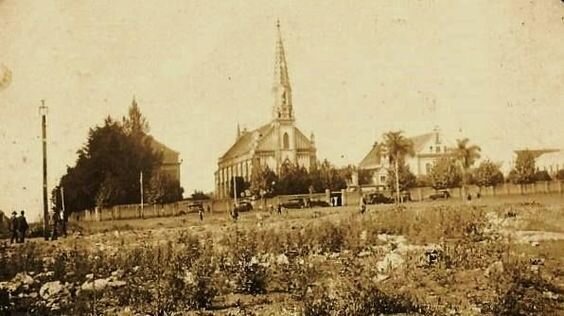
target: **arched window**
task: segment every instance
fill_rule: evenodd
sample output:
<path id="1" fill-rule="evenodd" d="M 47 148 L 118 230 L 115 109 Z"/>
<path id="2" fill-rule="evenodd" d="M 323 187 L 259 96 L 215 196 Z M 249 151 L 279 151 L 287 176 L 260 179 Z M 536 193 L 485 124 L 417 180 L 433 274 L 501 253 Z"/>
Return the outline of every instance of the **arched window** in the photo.
<path id="1" fill-rule="evenodd" d="M 283 138 L 283 148 L 285 149 L 289 149 L 289 137 L 287 133 L 284 133 Z"/>

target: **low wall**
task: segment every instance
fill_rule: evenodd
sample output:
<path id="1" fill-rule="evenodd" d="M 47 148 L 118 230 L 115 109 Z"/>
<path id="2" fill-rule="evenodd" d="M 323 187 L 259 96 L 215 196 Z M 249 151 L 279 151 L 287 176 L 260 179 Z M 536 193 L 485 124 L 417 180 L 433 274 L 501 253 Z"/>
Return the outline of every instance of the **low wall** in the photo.
<path id="1" fill-rule="evenodd" d="M 492 196 L 515 195 L 529 194 L 550 193 L 557 193 L 562 194 L 564 189 L 564 185 L 563 181 L 539 181 L 535 183 L 525 185 L 521 185 L 510 183 L 503 183 L 493 187 L 479 187 L 475 185 L 471 185 L 467 186 L 467 192 L 474 196 L 479 192 L 481 196 Z M 411 196 L 413 200 L 422 200 L 428 198 L 428 196 L 434 193 L 436 191 L 431 187 L 422 187 L 420 188 L 414 188 L 410 189 Z M 453 188 L 448 190 L 450 191 L 452 197 L 456 197 L 461 198 L 461 188 Z"/>
<path id="2" fill-rule="evenodd" d="M 97 208 L 90 210 L 85 210 L 73 213 L 69 215 L 69 221 L 73 222 L 90 221 L 102 221 L 147 218 L 177 216 L 197 211 L 195 209 L 191 209 L 190 205 L 196 202 L 203 204 L 204 211 L 213 212 L 214 204 L 212 200 L 204 200 L 200 201 L 182 201 L 160 205 L 144 205 L 142 209 L 140 204 L 120 205 L 104 208 Z"/>

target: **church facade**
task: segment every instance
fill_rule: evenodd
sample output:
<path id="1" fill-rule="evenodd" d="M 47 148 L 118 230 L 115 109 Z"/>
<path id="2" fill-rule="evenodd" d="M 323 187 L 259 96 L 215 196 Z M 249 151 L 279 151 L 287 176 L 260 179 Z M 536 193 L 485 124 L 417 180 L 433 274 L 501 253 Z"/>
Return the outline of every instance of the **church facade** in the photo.
<path id="1" fill-rule="evenodd" d="M 231 187 L 233 177 L 242 177 L 245 181 L 250 182 L 253 169 L 267 167 L 278 173 L 283 163 L 288 162 L 302 166 L 309 170 L 316 160 L 316 150 L 313 133 L 307 138 L 295 125 L 295 119 L 292 100 L 292 91 L 290 83 L 285 53 L 279 24 L 277 24 L 278 37 L 276 44 L 274 79 L 273 89 L 274 103 L 272 107 L 271 121 L 256 129 L 250 131 L 237 129 L 236 141 L 218 160 L 218 168 L 215 174 L 215 194 L 218 199 L 228 198 Z"/>

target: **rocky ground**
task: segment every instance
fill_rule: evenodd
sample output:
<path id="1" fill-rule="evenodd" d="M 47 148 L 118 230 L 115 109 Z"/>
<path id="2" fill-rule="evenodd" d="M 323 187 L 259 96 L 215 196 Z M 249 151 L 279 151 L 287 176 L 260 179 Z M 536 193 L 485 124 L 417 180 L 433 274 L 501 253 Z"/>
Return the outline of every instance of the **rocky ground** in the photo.
<path id="1" fill-rule="evenodd" d="M 70 236 L 54 242 L 31 240 L 26 245 L 2 246 L 0 282 L 0 310 L 14 314 L 45 314 L 170 315 L 174 314 L 273 315 L 357 315 L 402 314 L 425 315 L 564 315 L 564 200 L 538 198 L 512 201 L 482 200 L 468 204 L 457 201 L 408 204 L 404 207 L 377 206 L 360 216 L 354 208 L 334 208 L 291 211 L 280 216 L 256 211 L 244 214 L 236 224 L 218 213 L 200 222 L 192 214 L 182 218 L 100 223 L 89 227 L 76 227 Z"/>

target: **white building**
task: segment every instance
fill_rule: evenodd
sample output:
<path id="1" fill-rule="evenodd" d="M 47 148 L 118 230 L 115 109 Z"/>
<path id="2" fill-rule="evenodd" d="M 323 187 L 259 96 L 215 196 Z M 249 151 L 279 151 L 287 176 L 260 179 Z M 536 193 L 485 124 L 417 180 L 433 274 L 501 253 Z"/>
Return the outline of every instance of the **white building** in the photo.
<path id="1" fill-rule="evenodd" d="M 413 143 L 414 155 L 405 157 L 406 163 L 413 174 L 417 176 L 423 176 L 429 173 L 435 161 L 445 156 L 451 155 L 452 150 L 457 145 L 449 139 L 445 139 L 437 127 L 433 132 L 415 136 L 409 138 Z M 371 185 L 381 188 L 386 187 L 387 183 L 388 169 L 390 168 L 389 161 L 384 144 L 375 142 L 370 151 L 359 164 L 359 169 L 371 171 L 372 175 L 372 181 Z"/>

